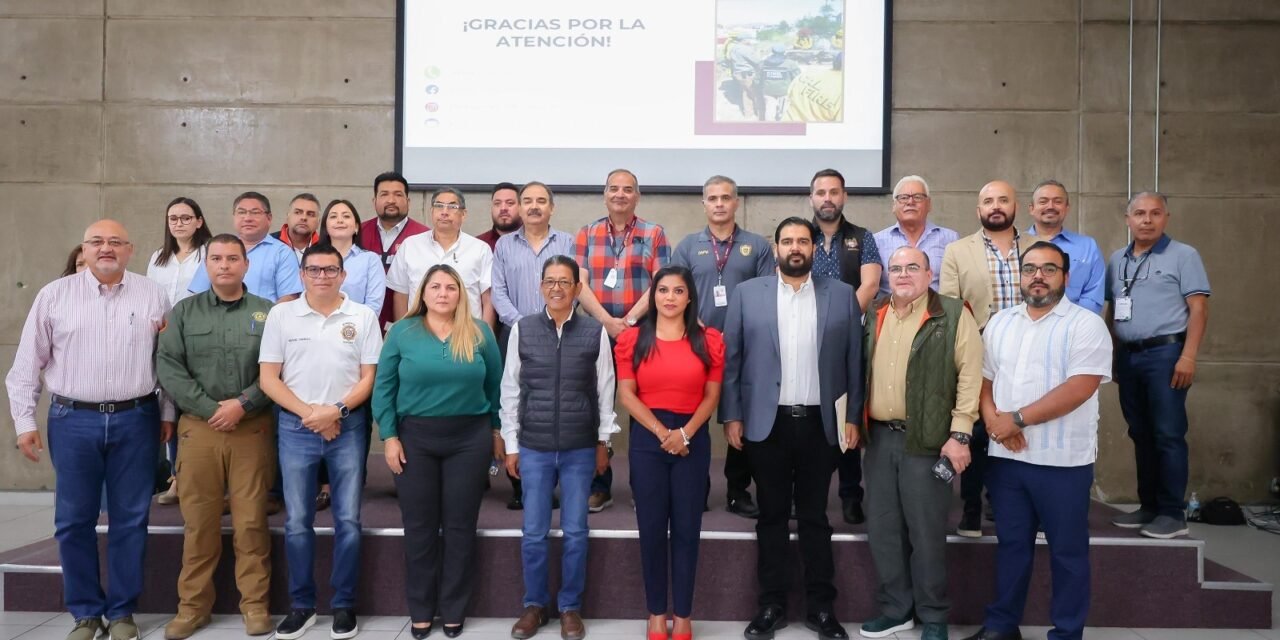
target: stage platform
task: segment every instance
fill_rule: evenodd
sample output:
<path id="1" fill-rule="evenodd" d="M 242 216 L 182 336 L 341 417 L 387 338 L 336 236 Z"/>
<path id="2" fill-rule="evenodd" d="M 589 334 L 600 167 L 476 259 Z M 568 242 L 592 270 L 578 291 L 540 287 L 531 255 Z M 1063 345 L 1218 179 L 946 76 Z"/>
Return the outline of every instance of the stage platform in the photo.
<path id="1" fill-rule="evenodd" d="M 1271 586 L 1205 559 L 1203 541 L 1187 538 L 1165 541 L 1146 538 L 1107 523 L 1116 510 L 1095 502 L 1090 513 L 1092 580 L 1091 626 L 1135 627 L 1271 628 Z M 642 618 L 645 614 L 638 541 L 625 456 L 614 458 L 614 506 L 592 516 L 588 579 L 582 614 L 589 618 Z M 754 522 L 725 512 L 724 477 L 713 472 L 710 510 L 704 516 L 694 616 L 706 620 L 748 620 L 756 606 Z M 358 609 L 364 615 L 408 615 L 404 599 L 403 530 L 390 475 L 380 456 L 373 456 L 362 514 L 364 532 Z M 484 498 L 479 519 L 476 588 L 470 614 L 487 617 L 515 617 L 521 609 L 520 512 L 505 509 L 512 488 L 501 473 Z M 0 555 L 0 598 L 6 611 L 62 611 L 61 570 L 54 540 L 46 540 Z M 864 528 L 843 523 L 833 481 L 828 513 L 836 533 L 833 540 L 839 595 L 836 608 L 841 621 L 861 621 L 874 617 L 876 580 Z M 996 541 L 991 523 L 986 522 L 982 539 L 947 538 L 952 624 L 978 625 L 994 589 L 993 568 Z M 175 583 L 181 563 L 183 523 L 177 506 L 152 508 L 145 586 L 139 611 L 165 613 L 176 611 Z M 1025 620 L 1028 625 L 1048 625 L 1050 579 L 1048 549 L 1040 543 Z M 283 614 L 288 608 L 282 513 L 270 518 L 273 537 L 272 611 Z M 224 517 L 224 553 L 216 575 L 218 613 L 236 613 L 238 598 L 233 579 L 229 517 Z M 317 516 L 317 575 L 322 612 L 330 593 L 324 577 L 329 573 L 333 529 L 329 511 Z M 803 615 L 799 557 L 789 613 L 792 619 Z M 552 583 L 558 583 L 558 542 L 553 540 Z M 952 530 L 959 517 L 958 497 L 950 519 Z M 105 559 L 105 526 L 98 527 Z M 722 461 L 715 460 L 712 469 L 722 469 Z"/>

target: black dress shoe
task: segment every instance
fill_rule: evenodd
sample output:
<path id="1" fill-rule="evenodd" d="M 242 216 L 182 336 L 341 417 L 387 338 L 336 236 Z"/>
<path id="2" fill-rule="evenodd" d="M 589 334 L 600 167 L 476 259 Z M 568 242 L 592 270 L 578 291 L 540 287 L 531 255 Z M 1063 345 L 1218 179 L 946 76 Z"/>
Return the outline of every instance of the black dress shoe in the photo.
<path id="1" fill-rule="evenodd" d="M 844 500 L 842 503 L 842 515 L 845 522 L 852 525 L 862 524 L 866 520 L 864 512 L 861 506 L 860 502 L 852 500 Z"/>
<path id="2" fill-rule="evenodd" d="M 787 626 L 784 609 L 777 605 L 767 605 L 759 610 L 755 617 L 749 623 L 744 633 L 744 637 L 748 640 L 772 640 L 776 631 Z"/>
<path id="3" fill-rule="evenodd" d="M 411 623 L 410 629 L 412 637 L 416 640 L 423 640 L 429 636 L 433 629 L 434 625 L 430 625 L 421 628 L 412 626 Z"/>
<path id="4" fill-rule="evenodd" d="M 523 504 L 521 496 L 515 494 L 506 505 L 506 509 L 515 511 L 519 510 L 523 510 Z"/>
<path id="5" fill-rule="evenodd" d="M 727 511 L 733 514 L 750 519 L 757 519 L 759 516 L 759 510 L 749 494 L 729 497 L 727 503 Z"/>
<path id="6" fill-rule="evenodd" d="M 823 613 L 811 614 L 806 617 L 805 625 L 807 628 L 816 632 L 821 640 L 848 640 L 849 636 L 841 624 L 835 619 L 834 615 L 828 612 L 821 612 Z"/>
<path id="7" fill-rule="evenodd" d="M 999 632 L 987 630 L 985 627 L 981 627 L 976 633 L 963 640 L 1021 640 L 1022 638 L 1019 630 L 1015 630 L 1011 632 Z"/>
<path id="8" fill-rule="evenodd" d="M 446 637 L 451 638 L 456 638 L 463 633 L 464 624 L 460 623 L 455 626 L 443 625 L 443 632 Z"/>

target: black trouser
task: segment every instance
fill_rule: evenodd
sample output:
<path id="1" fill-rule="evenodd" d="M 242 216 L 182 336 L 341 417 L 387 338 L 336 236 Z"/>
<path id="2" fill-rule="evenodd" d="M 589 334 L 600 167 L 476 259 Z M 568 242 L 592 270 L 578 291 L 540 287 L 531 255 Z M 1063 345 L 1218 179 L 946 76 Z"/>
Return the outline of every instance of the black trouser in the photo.
<path id="1" fill-rule="evenodd" d="M 862 502 L 864 495 L 864 490 L 861 484 L 863 479 L 862 458 L 862 448 L 852 448 L 839 454 L 838 465 L 838 494 L 842 501 Z"/>
<path id="2" fill-rule="evenodd" d="M 751 483 L 751 471 L 747 455 L 744 451 L 736 449 L 730 446 L 726 448 L 726 455 L 724 467 L 724 473 L 727 483 L 727 496 L 730 500 L 748 495 L 748 490 Z"/>
<path id="3" fill-rule="evenodd" d="M 978 514 L 981 518 L 982 506 L 982 493 L 984 489 L 984 480 L 988 464 L 988 446 L 989 438 L 983 421 L 979 418 L 974 424 L 970 443 L 971 463 L 961 475 L 961 495 L 964 505 L 964 514 Z"/>
<path id="4" fill-rule="evenodd" d="M 402 474 L 394 476 L 403 520 L 407 583 L 406 588 L 410 617 L 413 622 L 429 622 L 438 611 L 445 625 L 463 622 L 472 591 L 474 570 L 473 560 L 478 514 L 492 451 L 492 434 L 488 415 L 433 418 L 406 417 L 401 421 L 398 434 L 406 460 Z"/>
<path id="5" fill-rule="evenodd" d="M 832 477 L 840 450 L 826 439 L 819 407 L 809 407 L 805 416 L 792 417 L 791 407 L 780 407 L 771 432 L 765 440 L 758 442 L 746 441 L 745 448 L 756 484 L 760 515 L 756 525 L 758 557 L 759 605 L 775 605 L 785 609 L 794 565 L 789 556 L 789 517 L 793 498 L 795 504 L 801 557 L 803 562 L 808 613 L 831 612 L 836 594 L 831 540 L 832 530 L 825 511 Z"/>

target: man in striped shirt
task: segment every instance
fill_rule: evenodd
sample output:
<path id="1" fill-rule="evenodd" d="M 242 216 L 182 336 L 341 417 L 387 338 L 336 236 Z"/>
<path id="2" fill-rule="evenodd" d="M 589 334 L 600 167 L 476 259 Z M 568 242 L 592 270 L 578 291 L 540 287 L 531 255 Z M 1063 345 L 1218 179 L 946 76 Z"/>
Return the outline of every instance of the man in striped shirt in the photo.
<path id="1" fill-rule="evenodd" d="M 1011 640 L 1022 637 L 1018 629 L 1025 608 L 1027 586 L 1031 576 L 1038 527 L 1046 533 L 1052 564 L 1051 638 L 1081 639 L 1089 607 L 1090 580 L 1088 514 L 1097 444 L 1098 406 L 1097 388 L 1111 376 L 1112 342 L 1103 319 L 1065 297 L 1071 264 L 1070 256 L 1053 242 L 1039 241 L 1021 256 L 1020 287 L 1024 302 L 995 314 L 986 326 L 980 410 L 989 433 L 991 464 L 985 481 L 997 515 L 996 595 L 986 609 L 983 628 L 967 640 Z"/>
<path id="2" fill-rule="evenodd" d="M 152 357 L 170 305 L 164 288 L 142 276 L 125 271 L 134 249 L 124 225 L 112 220 L 100 220 L 87 228 L 82 245 L 88 270 L 50 282 L 38 293 L 24 325 L 16 357 L 6 382 L 19 448 L 28 459 L 39 463 L 43 445 L 34 414 L 43 386 L 53 395 L 48 420 L 50 455 L 56 475 L 55 524 L 64 584 L 64 600 L 76 623 L 68 640 L 92 640 L 102 629 L 105 616 L 112 640 L 127 640 L 139 637 L 132 618 L 143 583 L 145 542 L 159 443 L 171 438 L 174 416 L 172 404 L 157 402 L 157 382 Z M 109 529 L 108 581 L 105 593 L 99 581 L 97 522 L 105 485 Z"/>

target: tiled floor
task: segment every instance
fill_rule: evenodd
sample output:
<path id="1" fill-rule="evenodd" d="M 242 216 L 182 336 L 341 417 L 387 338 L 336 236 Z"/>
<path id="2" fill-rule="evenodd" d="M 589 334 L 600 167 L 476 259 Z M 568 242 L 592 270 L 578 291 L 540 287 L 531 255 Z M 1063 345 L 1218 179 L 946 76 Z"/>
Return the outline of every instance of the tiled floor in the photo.
<path id="1" fill-rule="evenodd" d="M 1207 557 L 1272 584 L 1280 584 L 1280 537 L 1244 527 L 1221 528 L 1192 524 L 1192 535 L 1207 541 Z M 49 494 L 0 494 L 0 551 L 18 547 L 52 535 L 53 508 Z M 1085 637 L 1097 640 L 1280 640 L 1280 591 L 1273 598 L 1273 617 L 1278 627 L 1268 630 L 1206 630 L 1089 628 Z M 0 640 L 63 640 L 74 623 L 65 613 L 0 612 Z M 405 618 L 375 617 L 360 619 L 360 640 L 402 640 L 410 638 Z M 587 620 L 589 637 L 604 640 L 642 637 L 644 622 L 635 620 Z M 507 640 L 513 619 L 470 619 L 463 637 L 467 640 Z M 239 640 L 245 638 L 239 616 L 216 616 L 212 625 L 194 636 L 195 640 Z M 698 640 L 739 640 L 744 624 L 739 622 L 700 622 L 694 627 Z M 143 614 L 136 617 L 143 638 L 161 640 L 167 615 Z M 778 640 L 813 640 L 814 634 L 797 623 L 777 634 Z M 330 619 L 324 617 L 303 637 L 308 640 L 328 638 Z M 1024 638 L 1043 638 L 1047 630 L 1043 627 L 1022 627 Z M 963 638 L 975 630 L 971 627 L 951 627 L 951 638 Z M 554 622 L 537 637 L 552 640 L 558 635 Z M 896 634 L 899 639 L 919 638 L 918 630 Z M 847 627 L 856 639 L 856 625 L 848 623 Z"/>

